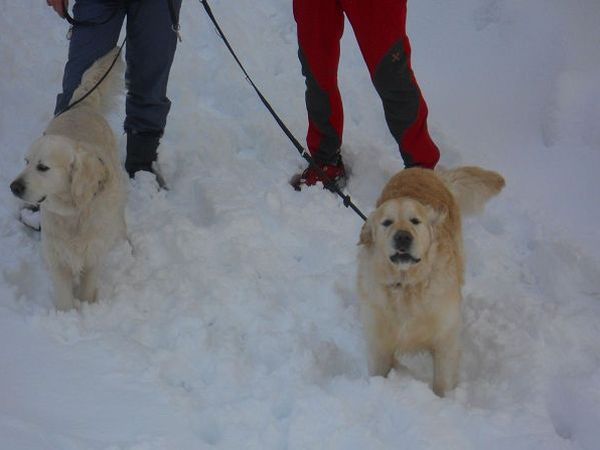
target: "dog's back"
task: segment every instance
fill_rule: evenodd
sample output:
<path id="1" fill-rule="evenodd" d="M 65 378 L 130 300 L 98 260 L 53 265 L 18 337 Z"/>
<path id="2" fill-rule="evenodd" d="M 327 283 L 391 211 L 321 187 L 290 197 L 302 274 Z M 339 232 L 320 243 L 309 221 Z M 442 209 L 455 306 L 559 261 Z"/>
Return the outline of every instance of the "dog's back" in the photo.
<path id="1" fill-rule="evenodd" d="M 100 113 L 105 114 L 114 106 L 115 93 L 122 91 L 124 68 L 124 62 L 119 54 L 119 49 L 116 47 L 100 58 L 84 73 L 80 84 L 73 94 L 69 105 L 79 102 L 77 106 L 89 106 Z"/>
<path id="2" fill-rule="evenodd" d="M 447 215 L 443 228 L 450 236 L 460 236 L 461 222 L 461 216 L 471 215 L 480 212 L 489 199 L 498 194 L 505 185 L 505 180 L 500 174 L 473 166 L 466 166 L 453 169 L 446 169 L 433 171 L 428 169 L 412 168 L 401 171 L 391 178 L 384 188 L 377 202 L 377 208 L 386 201 L 395 198 L 410 198 L 432 207 L 439 212 Z M 457 245 L 461 248 L 462 242 L 457 238 Z"/>
<path id="3" fill-rule="evenodd" d="M 113 106 L 119 94 L 123 92 L 124 63 L 121 57 L 117 56 L 118 48 L 114 48 L 98 60 L 84 73 L 80 84 L 73 94 L 69 109 L 55 117 L 49 124 L 44 133 L 46 135 L 67 135 L 71 138 L 78 141 L 105 145 L 106 141 L 114 140 L 114 134 L 104 117 Z"/>

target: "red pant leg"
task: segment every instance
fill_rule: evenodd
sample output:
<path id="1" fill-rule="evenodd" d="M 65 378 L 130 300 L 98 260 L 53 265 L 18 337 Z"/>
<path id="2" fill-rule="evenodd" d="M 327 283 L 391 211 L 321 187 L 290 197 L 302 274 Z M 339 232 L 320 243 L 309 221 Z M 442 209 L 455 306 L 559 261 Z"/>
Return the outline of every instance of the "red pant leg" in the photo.
<path id="1" fill-rule="evenodd" d="M 401 154 L 407 167 L 418 166 L 433 168 L 439 160 L 439 150 L 432 140 L 427 129 L 427 107 L 417 83 L 410 62 L 411 48 L 406 32 L 406 0 L 339 0 L 352 26 L 364 58 L 370 71 L 373 82 L 382 100 L 387 122 L 391 132 L 399 146 Z"/>
<path id="2" fill-rule="evenodd" d="M 343 123 L 343 114 L 342 103 L 337 81 L 337 75 L 340 53 L 340 40 L 343 33 L 344 19 L 339 0 L 293 0 L 294 17 L 296 21 L 299 47 L 299 56 L 306 82 L 306 101 L 309 124 L 307 136 L 307 144 L 310 152 L 318 163 L 331 163 L 336 159 L 342 141 Z"/>

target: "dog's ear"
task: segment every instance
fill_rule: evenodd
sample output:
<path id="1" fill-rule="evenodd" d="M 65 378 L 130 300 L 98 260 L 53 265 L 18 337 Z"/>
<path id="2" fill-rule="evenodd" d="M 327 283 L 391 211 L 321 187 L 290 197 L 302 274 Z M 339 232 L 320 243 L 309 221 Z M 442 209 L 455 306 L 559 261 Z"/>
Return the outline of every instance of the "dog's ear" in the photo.
<path id="1" fill-rule="evenodd" d="M 358 245 L 371 246 L 374 242 L 373 238 L 372 221 L 372 213 L 363 225 L 361 229 Z"/>
<path id="2" fill-rule="evenodd" d="M 444 222 L 448 215 L 448 209 L 445 205 L 441 205 L 438 209 L 434 208 L 430 206 L 427 206 L 427 212 L 429 221 L 434 227 Z"/>
<path id="3" fill-rule="evenodd" d="M 75 156 L 71 174 L 71 193 L 73 201 L 76 207 L 81 207 L 88 203 L 101 189 L 108 176 L 108 172 L 105 163 L 97 156 L 84 150 L 79 150 Z"/>

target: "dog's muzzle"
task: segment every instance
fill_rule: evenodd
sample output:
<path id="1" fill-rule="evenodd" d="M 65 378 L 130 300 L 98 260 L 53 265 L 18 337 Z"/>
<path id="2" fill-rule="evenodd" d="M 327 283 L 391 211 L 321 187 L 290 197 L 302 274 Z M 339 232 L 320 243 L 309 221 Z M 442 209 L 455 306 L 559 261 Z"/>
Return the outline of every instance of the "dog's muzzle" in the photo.
<path id="1" fill-rule="evenodd" d="M 407 263 L 411 263 L 411 264 L 420 262 L 420 258 L 415 258 L 410 252 L 411 247 L 414 240 L 412 234 L 407 231 L 403 230 L 398 230 L 393 236 L 392 241 L 393 239 L 392 245 L 395 250 L 398 250 L 394 254 L 390 256 L 390 261 L 395 264 Z"/>

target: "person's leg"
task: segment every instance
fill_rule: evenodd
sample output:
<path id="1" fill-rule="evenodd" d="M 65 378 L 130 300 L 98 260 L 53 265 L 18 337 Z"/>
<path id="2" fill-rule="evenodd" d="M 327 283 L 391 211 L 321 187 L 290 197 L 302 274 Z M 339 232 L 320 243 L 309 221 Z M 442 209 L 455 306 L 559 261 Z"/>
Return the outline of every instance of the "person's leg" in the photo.
<path id="1" fill-rule="evenodd" d="M 337 82 L 337 73 L 340 54 L 340 40 L 343 33 L 344 17 L 338 0 L 294 0 L 293 4 L 294 16 L 296 21 L 299 49 L 299 57 L 302 67 L 302 72 L 306 79 L 306 102 L 309 124 L 307 136 L 307 143 L 310 153 L 318 164 L 333 164 L 337 160 L 342 140 L 343 122 L 342 102 Z"/>
<path id="2" fill-rule="evenodd" d="M 177 44 L 177 36 L 173 29 L 167 0 L 144 0 L 131 2 L 128 6 L 127 41 L 127 50 L 126 54 L 127 68 L 126 78 L 128 90 L 126 106 L 125 130 L 128 134 L 126 168 L 131 177 L 138 170 L 152 171 L 152 164 L 156 159 L 159 140 L 163 133 L 171 103 L 167 96 L 167 83 Z M 178 13 L 182 0 L 174 0 L 174 5 Z"/>
<path id="3" fill-rule="evenodd" d="M 58 94 L 54 113 L 58 114 L 69 105 L 73 93 L 80 83 L 83 73 L 99 58 L 116 46 L 125 15 L 125 10 L 120 0 L 107 1 L 103 0 L 76 0 L 73 9 L 74 20 L 82 21 L 101 22 L 113 16 L 107 23 L 91 26 L 74 26 L 69 46 L 68 59 L 64 69 L 62 93 Z M 115 8 L 119 10 L 114 14 Z"/>
<path id="4" fill-rule="evenodd" d="M 411 50 L 409 40 L 406 34 L 406 0 L 379 0 L 375 3 L 369 0 L 341 0 L 345 12 L 353 28 L 376 89 L 382 100 L 387 124 L 398 145 L 406 167 L 417 166 L 433 169 L 439 160 L 439 150 L 430 137 L 427 127 L 427 107 L 417 83 L 410 62 Z"/>

